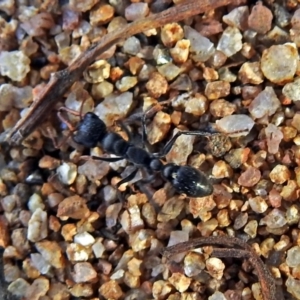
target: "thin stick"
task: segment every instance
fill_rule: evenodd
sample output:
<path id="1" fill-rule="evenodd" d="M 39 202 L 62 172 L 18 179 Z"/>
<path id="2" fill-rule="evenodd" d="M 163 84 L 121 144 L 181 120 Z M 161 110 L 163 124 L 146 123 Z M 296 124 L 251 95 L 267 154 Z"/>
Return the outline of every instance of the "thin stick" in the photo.
<path id="1" fill-rule="evenodd" d="M 180 4 L 174 6 L 160 13 L 154 14 L 148 17 L 137 20 L 118 30 L 112 32 L 103 37 L 98 43 L 92 45 L 83 53 L 67 68 L 51 75 L 50 81 L 48 83 L 34 101 L 27 115 L 18 122 L 10 132 L 6 139 L 12 143 L 19 143 L 33 131 L 37 127 L 52 108 L 56 102 L 60 100 L 64 93 L 70 88 L 73 83 L 81 77 L 84 71 L 95 59 L 101 55 L 111 47 L 122 40 L 138 33 L 154 28 L 160 27 L 168 23 L 181 21 L 195 15 L 230 4 L 235 3 L 237 0 L 188 0 Z"/>

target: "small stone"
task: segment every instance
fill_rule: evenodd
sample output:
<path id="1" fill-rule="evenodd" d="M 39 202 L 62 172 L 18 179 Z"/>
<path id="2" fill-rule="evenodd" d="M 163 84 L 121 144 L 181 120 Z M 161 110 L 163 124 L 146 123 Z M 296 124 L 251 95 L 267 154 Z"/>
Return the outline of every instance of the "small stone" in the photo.
<path id="1" fill-rule="evenodd" d="M 258 33 L 263 34 L 267 33 L 271 28 L 272 24 L 273 15 L 271 11 L 259 1 L 255 6 L 253 6 L 252 10 L 249 16 L 248 21 L 249 28 L 250 28 Z"/>
<path id="2" fill-rule="evenodd" d="M 190 252 L 185 256 L 184 261 L 184 271 L 186 275 L 186 276 L 191 277 L 196 276 L 200 273 L 205 269 L 205 261 L 204 256 L 198 253 L 194 252 Z"/>
<path id="3" fill-rule="evenodd" d="M 248 24 L 249 10 L 248 6 L 239 6 L 241 7 L 237 7 L 232 10 L 228 14 L 223 16 L 223 22 L 230 26 L 235 27 L 237 27 L 239 30 L 244 31 L 247 29 L 248 29 Z"/>
<path id="4" fill-rule="evenodd" d="M 47 237 L 48 233 L 48 229 L 47 228 L 48 224 L 47 219 L 47 213 L 40 208 L 37 208 L 33 213 L 28 223 L 28 227 L 27 238 L 32 242 L 37 242 Z"/>
<path id="5" fill-rule="evenodd" d="M 155 300 L 156 299 L 167 299 L 165 298 L 169 295 L 173 288 L 171 284 L 162 280 L 158 280 L 153 283 L 152 294 Z"/>
<path id="6" fill-rule="evenodd" d="M 123 76 L 122 79 L 116 82 L 116 87 L 120 92 L 124 92 L 132 88 L 136 85 L 138 81 L 136 76 Z"/>
<path id="7" fill-rule="evenodd" d="M 263 74 L 260 68 L 260 63 L 258 62 L 245 62 L 241 67 L 238 74 L 239 74 L 239 78 L 243 84 L 247 84 L 248 83 L 257 85 L 258 84 L 262 83 L 264 79 Z"/>
<path id="8" fill-rule="evenodd" d="M 30 70 L 30 59 L 21 51 L 13 51 L 9 52 L 5 51 L 2 51 L 0 55 L 0 72 L 2 76 L 7 76 L 11 79 L 15 81 L 22 81 Z"/>
<path id="9" fill-rule="evenodd" d="M 146 88 L 150 96 L 155 97 L 153 98 L 158 98 L 162 95 L 166 93 L 168 88 L 168 83 L 166 79 L 159 73 L 157 72 L 153 72 L 152 74 L 151 72 L 150 78 L 146 85 Z"/>
<path id="10" fill-rule="evenodd" d="M 105 250 L 106 250 L 103 244 L 102 243 L 101 239 L 97 239 L 97 241 L 93 244 L 92 249 L 94 254 L 96 258 L 101 258 Z"/>
<path id="11" fill-rule="evenodd" d="M 182 27 L 177 23 L 171 23 L 163 26 L 161 30 L 161 39 L 163 44 L 167 47 L 171 47 L 175 45 L 175 43 L 183 39 L 184 35 L 184 33 Z"/>
<path id="12" fill-rule="evenodd" d="M 213 54 L 215 50 L 214 45 L 209 39 L 203 36 L 198 32 L 194 29 L 189 26 L 184 26 L 184 34 L 186 39 L 190 41 L 190 50 L 193 54 L 193 56 L 192 57 L 194 61 L 199 61 L 204 62 L 208 60 Z"/>
<path id="13" fill-rule="evenodd" d="M 122 298 L 123 296 L 123 292 L 121 288 L 118 283 L 114 280 L 110 280 L 110 281 L 103 283 L 99 289 L 99 293 L 106 299 L 115 299 L 117 300 Z"/>
<path id="14" fill-rule="evenodd" d="M 69 162 L 68 163 L 64 162 L 62 165 L 57 168 L 57 173 L 61 182 L 64 184 L 69 185 L 73 184 L 77 176 L 77 165 L 73 163 Z"/>
<path id="15" fill-rule="evenodd" d="M 158 72 L 168 80 L 166 81 L 171 81 L 177 77 L 180 74 L 181 70 L 181 69 L 172 63 L 168 63 L 157 67 Z"/>
<path id="16" fill-rule="evenodd" d="M 90 83 L 98 83 L 102 82 L 106 79 L 109 78 L 110 74 L 111 67 L 109 63 L 105 60 L 98 60 L 92 64 L 85 70 L 83 74 L 86 81 Z"/>
<path id="17" fill-rule="evenodd" d="M 210 113 L 215 117 L 223 117 L 231 115 L 235 112 L 237 108 L 235 104 L 229 102 L 224 99 L 219 99 L 212 101 L 210 104 Z"/>
<path id="18" fill-rule="evenodd" d="M 214 278 L 218 280 L 220 280 L 223 276 L 223 272 L 225 268 L 225 266 L 223 262 L 218 258 L 213 257 L 208 259 L 207 259 L 205 263 L 206 263 L 206 267 L 209 274 L 210 275 Z"/>
<path id="19" fill-rule="evenodd" d="M 264 50 L 262 55 L 261 62 L 261 69 L 265 77 L 271 81 L 271 82 L 283 85 L 287 82 L 292 81 L 297 69 L 298 59 L 298 53 L 296 45 L 292 43 L 289 43 L 281 45 L 274 45 L 269 48 Z M 278 59 L 279 56 L 282 59 Z"/>
<path id="20" fill-rule="evenodd" d="M 93 289 L 91 284 L 78 283 L 73 286 L 72 287 L 70 290 L 71 295 L 77 298 L 81 298 L 79 299 L 90 297 L 93 295 Z"/>
<path id="21" fill-rule="evenodd" d="M 82 1 L 78 0 L 70 0 L 69 3 L 70 7 L 74 9 L 76 11 L 81 12 L 85 12 L 91 9 L 95 4 L 99 2 L 98 0 L 88 0 L 83 3 Z"/>
<path id="22" fill-rule="evenodd" d="M 216 121 L 216 126 L 219 131 L 228 134 L 233 137 L 244 136 L 242 135 L 247 135 L 254 125 L 254 122 L 249 116 L 245 115 L 228 115 L 230 116 L 226 116 L 221 119 Z"/>
<path id="23" fill-rule="evenodd" d="M 239 213 L 237 217 L 235 218 L 233 228 L 236 230 L 238 230 L 245 226 L 248 220 L 248 213 Z"/>
<path id="24" fill-rule="evenodd" d="M 231 57 L 232 56 L 242 49 L 242 35 L 239 30 L 238 28 L 228 26 L 223 32 L 221 37 L 218 42 L 217 49 L 218 50 L 223 52 L 227 57 Z"/>
<path id="25" fill-rule="evenodd" d="M 261 177 L 261 172 L 256 168 L 250 166 L 242 173 L 238 179 L 238 184 L 247 187 L 252 187 L 259 182 L 259 181 Z"/>
<path id="26" fill-rule="evenodd" d="M 228 96 L 230 92 L 230 83 L 225 81 L 213 81 L 215 82 L 211 82 L 207 83 L 205 90 L 205 95 L 206 95 L 208 99 L 212 100 L 222 98 Z"/>
<path id="27" fill-rule="evenodd" d="M 60 164 L 60 160 L 50 156 L 46 155 L 39 160 L 39 167 L 43 169 L 47 169 L 52 170 L 58 168 Z"/>
<path id="28" fill-rule="evenodd" d="M 133 94 L 130 92 L 125 92 L 118 95 L 114 94 L 109 95 L 96 107 L 94 111 L 97 116 L 108 126 L 112 126 L 116 120 L 121 119 L 125 117 L 129 111 L 132 105 L 133 101 Z M 101 174 L 101 178 L 106 175 L 109 170 L 104 164 L 102 164 L 94 167 L 96 168 L 94 171 L 99 174 Z M 99 170 L 100 167 L 104 170 Z"/>
<path id="29" fill-rule="evenodd" d="M 180 39 L 176 44 L 174 48 L 170 49 L 170 53 L 172 57 L 174 60 L 174 62 L 180 64 L 186 62 L 188 58 L 189 53 L 190 41 L 187 39 Z"/>
<path id="30" fill-rule="evenodd" d="M 151 145 L 156 143 L 164 139 L 167 133 L 168 133 L 171 126 L 171 119 L 170 115 L 161 111 L 160 111 L 154 116 L 153 120 L 151 123 L 147 128 L 147 139 L 148 141 Z"/>
<path id="31" fill-rule="evenodd" d="M 249 203 L 252 210 L 257 213 L 263 213 L 267 210 L 268 206 L 268 205 L 264 199 L 262 197 L 258 196 L 257 197 L 251 198 L 249 199 Z"/>
<path id="32" fill-rule="evenodd" d="M 161 210 L 158 214 L 157 219 L 160 222 L 167 222 L 176 218 L 181 212 L 184 206 L 184 202 L 179 200 L 178 199 L 177 197 L 173 197 L 173 198 L 167 200 L 163 206 Z"/>
<path id="33" fill-rule="evenodd" d="M 299 246 L 295 246 L 291 248 L 290 248 L 287 252 L 286 262 L 288 266 L 292 268 L 297 267 L 300 263 L 300 248 Z"/>
<path id="34" fill-rule="evenodd" d="M 229 298 L 225 297 L 225 296 L 222 292 L 218 291 L 214 292 L 209 298 L 208 296 L 208 300 L 226 300 Z"/>
<path id="35" fill-rule="evenodd" d="M 90 234 L 87 232 L 81 232 L 83 233 L 79 233 L 74 236 L 74 242 L 86 247 L 91 246 L 95 241 L 94 237 Z"/>
<path id="36" fill-rule="evenodd" d="M 105 80 L 103 82 L 95 84 L 92 85 L 91 96 L 96 100 L 101 100 L 106 97 L 112 93 L 114 88 L 113 84 Z"/>
<path id="37" fill-rule="evenodd" d="M 73 278 L 76 283 L 83 283 L 91 281 L 94 281 L 97 277 L 97 273 L 90 263 L 88 262 L 79 262 L 81 263 L 77 263 L 74 265 L 74 269 Z"/>
<path id="38" fill-rule="evenodd" d="M 35 279 L 31 285 L 27 288 L 25 296 L 26 299 L 37 300 L 41 299 L 44 295 L 45 296 L 48 291 L 50 286 L 49 279 L 48 279 L 44 277 L 40 277 L 36 279 Z"/>
<path id="39" fill-rule="evenodd" d="M 187 277 L 180 273 L 173 273 L 171 277 L 168 279 L 169 281 L 176 289 L 178 291 L 181 293 L 185 292 L 189 287 L 192 279 Z"/>
<path id="40" fill-rule="evenodd" d="M 100 25 L 107 24 L 114 16 L 114 11 L 115 13 L 113 6 L 112 6 L 108 4 L 99 4 L 101 5 L 96 5 L 90 12 L 90 13 L 89 17 L 91 26 L 94 27 Z"/>
<path id="41" fill-rule="evenodd" d="M 289 276 L 285 284 L 287 288 L 287 291 L 297 299 L 299 299 L 300 297 L 300 280 L 295 279 L 290 276 Z"/>
<path id="42" fill-rule="evenodd" d="M 292 82 L 285 84 L 285 85 L 282 90 L 283 95 L 289 99 L 297 103 L 296 101 L 300 101 L 300 77 L 296 77 Z"/>
<path id="43" fill-rule="evenodd" d="M 124 44 L 123 45 L 123 51 L 128 54 L 133 55 L 137 55 L 141 50 L 141 45 L 140 40 L 133 36 L 125 40 Z"/>
<path id="44" fill-rule="evenodd" d="M 62 251 L 62 250 L 58 243 L 54 241 L 43 240 L 42 242 L 39 242 L 34 245 L 46 261 L 50 263 L 53 267 L 58 268 L 63 268 L 64 266 Z"/>
<path id="45" fill-rule="evenodd" d="M 284 212 L 280 210 L 275 208 L 276 209 L 271 210 L 265 217 L 260 220 L 260 225 L 264 225 L 264 224 L 271 229 L 273 229 L 282 228 L 286 223 L 285 213 Z"/>
<path id="46" fill-rule="evenodd" d="M 57 213 L 57 217 L 70 217 L 76 219 L 82 219 L 87 217 L 90 213 L 90 212 L 86 204 L 86 200 L 78 196 L 72 196 L 67 198 L 66 198 L 61 202 L 59 203 Z"/>
<path id="47" fill-rule="evenodd" d="M 291 173 L 287 166 L 278 164 L 278 165 L 273 168 L 269 175 L 270 178 L 272 182 L 278 184 L 282 184 L 287 181 L 291 177 Z"/>
<path id="48" fill-rule="evenodd" d="M 228 178 L 232 177 L 233 173 L 233 171 L 229 165 L 225 162 L 221 160 L 222 161 L 217 161 L 214 165 L 214 166 L 212 170 L 212 175 L 216 178 Z"/>
<path id="49" fill-rule="evenodd" d="M 76 262 L 87 261 L 90 257 L 92 253 L 92 249 L 87 247 L 85 247 L 75 243 L 72 243 L 67 245 L 66 254 L 69 260 L 73 262 Z"/>
<path id="50" fill-rule="evenodd" d="M 281 105 L 281 104 L 275 93 L 273 88 L 271 87 L 266 87 L 263 91 L 258 94 L 250 104 L 248 109 L 253 118 L 261 118 L 265 116 L 272 116 L 277 110 Z"/>
<path id="51" fill-rule="evenodd" d="M 143 3 L 141 2 L 139 3 L 133 3 L 127 6 L 125 10 L 125 17 L 128 21 L 132 21 L 143 18 L 147 16 L 149 12 L 149 8 L 147 3 Z"/>
<path id="52" fill-rule="evenodd" d="M 283 134 L 281 130 L 276 126 L 270 123 L 265 129 L 265 132 L 267 140 L 268 151 L 270 154 L 274 154 L 278 153 L 280 143 L 283 137 Z"/>
<path id="53" fill-rule="evenodd" d="M 22 278 L 19 278 L 12 282 L 11 282 L 7 289 L 7 290 L 15 296 L 20 297 L 27 293 L 26 292 L 30 285 L 27 281 Z"/>

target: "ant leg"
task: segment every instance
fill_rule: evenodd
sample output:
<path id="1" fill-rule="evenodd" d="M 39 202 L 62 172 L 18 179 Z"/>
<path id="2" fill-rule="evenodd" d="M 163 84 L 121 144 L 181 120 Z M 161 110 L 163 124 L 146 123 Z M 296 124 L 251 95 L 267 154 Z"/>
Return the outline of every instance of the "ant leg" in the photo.
<path id="1" fill-rule="evenodd" d="M 117 189 L 123 184 L 130 181 L 134 178 L 138 171 L 138 168 L 135 168 L 132 173 L 131 173 L 116 184 L 116 187 Z"/>
<path id="2" fill-rule="evenodd" d="M 119 120 L 116 121 L 116 122 L 126 134 L 128 137 L 130 143 L 133 139 L 132 134 L 129 130 L 127 126 L 125 125 L 123 121 Z"/>
<path id="3" fill-rule="evenodd" d="M 109 162 L 116 162 L 121 160 L 125 158 L 123 157 L 103 157 L 93 156 L 83 155 L 85 156 L 81 156 L 80 159 L 85 160 L 93 159 L 94 160 L 99 160 Z"/>
<path id="4" fill-rule="evenodd" d="M 223 133 L 215 132 L 214 133 L 207 131 L 179 131 L 170 139 L 164 147 L 161 152 L 157 153 L 154 154 L 154 156 L 158 158 L 165 157 L 171 149 L 175 142 L 178 137 L 182 135 L 186 135 L 203 136 L 213 136 L 220 135 Z"/>

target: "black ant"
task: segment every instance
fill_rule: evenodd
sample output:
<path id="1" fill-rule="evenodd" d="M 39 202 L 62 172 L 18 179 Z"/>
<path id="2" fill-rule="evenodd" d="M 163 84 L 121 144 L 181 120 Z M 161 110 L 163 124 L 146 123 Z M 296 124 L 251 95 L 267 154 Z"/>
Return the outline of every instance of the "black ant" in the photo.
<path id="1" fill-rule="evenodd" d="M 132 173 L 117 183 L 117 188 L 124 183 L 128 182 L 134 178 L 137 172 L 139 167 L 145 168 L 151 176 L 143 182 L 150 182 L 154 177 L 156 172 L 160 172 L 162 176 L 165 180 L 169 181 L 178 193 L 183 193 L 190 197 L 203 197 L 213 194 L 213 187 L 204 173 L 190 166 L 180 166 L 173 163 L 163 164 L 161 160 L 171 149 L 177 138 L 181 135 L 188 135 L 205 136 L 220 135 L 220 133 L 214 133 L 202 131 L 181 131 L 176 133 L 164 147 L 160 153 L 151 153 L 140 147 L 138 147 L 129 141 L 127 141 L 117 133 L 108 131 L 105 124 L 96 114 L 89 112 L 83 115 L 75 111 L 65 107 L 61 107 L 58 115 L 61 120 L 66 123 L 73 135 L 73 141 L 88 148 L 94 147 L 99 143 L 105 152 L 116 155 L 118 157 L 101 157 L 91 156 L 92 159 L 110 162 L 115 162 L 124 159 L 126 159 L 135 165 L 136 167 Z M 75 129 L 61 115 L 62 110 L 81 117 L 81 119 Z M 145 145 L 146 137 L 146 130 L 145 117 L 145 113 L 143 119 L 143 134 L 142 132 L 143 145 Z M 124 131 L 130 136 L 128 129 L 122 124 Z"/>

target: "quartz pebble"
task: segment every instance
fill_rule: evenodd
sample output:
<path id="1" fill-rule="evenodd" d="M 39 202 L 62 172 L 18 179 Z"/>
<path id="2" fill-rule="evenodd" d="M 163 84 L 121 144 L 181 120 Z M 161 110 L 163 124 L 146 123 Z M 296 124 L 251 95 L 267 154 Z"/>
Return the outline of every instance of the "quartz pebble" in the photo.
<path id="1" fill-rule="evenodd" d="M 265 34 L 266 33 L 271 29 L 273 16 L 271 11 L 259 1 L 252 9 L 248 19 L 248 24 L 251 29 L 261 34 Z"/>
<path id="2" fill-rule="evenodd" d="M 89 214 L 89 210 L 84 199 L 78 196 L 73 196 L 66 198 L 61 202 L 59 203 L 57 213 L 57 217 L 70 217 L 76 219 L 81 219 L 87 217 Z"/>
<path id="3" fill-rule="evenodd" d="M 283 95 L 295 102 L 296 101 L 300 101 L 300 77 L 298 77 L 293 80 L 295 81 L 285 84 L 285 85 L 282 90 Z"/>
<path id="4" fill-rule="evenodd" d="M 280 102 L 275 93 L 273 88 L 271 87 L 266 87 L 265 89 L 256 96 L 250 104 L 248 109 L 253 118 L 261 118 L 265 116 L 272 116 L 277 110 L 280 106 Z"/>
<path id="5" fill-rule="evenodd" d="M 279 145 L 281 141 L 283 138 L 283 134 L 281 130 L 276 126 L 272 124 L 268 124 L 268 125 L 265 129 L 266 136 L 267 140 L 268 152 L 272 154 L 274 154 L 278 153 L 279 149 Z"/>
<path id="6" fill-rule="evenodd" d="M 130 109 L 133 102 L 133 94 L 130 92 L 124 92 L 119 95 L 113 94 L 108 96 L 95 108 L 94 112 L 100 119 L 104 121 L 107 126 L 112 126 L 115 120 L 121 119 L 125 117 Z M 107 172 L 101 172 L 97 171 L 100 174 L 106 175 Z M 104 167 L 103 163 L 101 168 L 105 168 Z M 99 166 L 94 166 L 98 168 L 99 170 Z M 79 173 L 79 167 L 78 170 Z"/>
<path id="7" fill-rule="evenodd" d="M 257 197 L 251 198 L 249 199 L 249 203 L 252 210 L 257 213 L 262 213 L 266 211 L 268 207 L 268 206 L 266 202 L 262 197 L 258 196 Z"/>
<path id="8" fill-rule="evenodd" d="M 283 227 L 286 223 L 285 215 L 283 211 L 280 210 L 275 208 L 271 211 L 263 218 L 261 219 L 260 224 L 261 225 L 267 225 L 268 228 L 274 229 Z"/>
<path id="9" fill-rule="evenodd" d="M 9 52 L 5 51 L 2 51 L 0 55 L 0 72 L 2 76 L 7 76 L 11 79 L 15 81 L 22 81 L 30 70 L 30 59 L 21 51 L 13 51 Z"/>
<path id="10" fill-rule="evenodd" d="M 125 12 L 125 18 L 129 21 L 133 21 L 147 16 L 149 12 L 149 8 L 147 3 L 143 3 L 139 2 L 141 3 L 133 3 L 126 7 Z"/>
<path id="11" fill-rule="evenodd" d="M 218 258 L 213 257 L 208 259 L 207 259 L 205 263 L 206 263 L 206 267 L 208 271 L 208 272 L 212 277 L 217 279 L 220 280 L 223 276 L 223 272 L 225 268 L 225 266 L 223 262 Z"/>
<path id="12" fill-rule="evenodd" d="M 249 116 L 245 115 L 228 115 L 230 116 L 226 116 L 221 119 L 216 121 L 216 125 L 218 130 L 225 133 L 229 134 L 232 136 L 240 136 L 247 135 L 254 125 L 254 122 Z"/>
<path id="13" fill-rule="evenodd" d="M 221 38 L 220 38 L 217 46 L 217 50 L 221 51 L 228 57 L 230 57 L 235 54 L 242 49 L 242 36 L 238 28 L 228 26 L 223 32 Z"/>
<path id="14" fill-rule="evenodd" d="M 47 228 L 48 224 L 47 219 L 47 213 L 40 208 L 37 208 L 33 213 L 28 223 L 28 231 L 27 236 L 28 240 L 32 241 L 33 242 L 37 242 L 47 237 L 48 233 L 48 229 Z"/>
<path id="15" fill-rule="evenodd" d="M 239 30 L 244 31 L 248 28 L 248 22 L 249 10 L 248 6 L 239 6 L 241 7 L 237 7 L 232 10 L 228 14 L 223 16 L 223 21 L 228 25 L 233 27 L 237 27 Z"/>
<path id="16" fill-rule="evenodd" d="M 288 266 L 293 268 L 298 266 L 300 262 L 300 247 L 298 246 L 294 246 L 287 251 L 287 255 L 286 262 Z"/>
<path id="17" fill-rule="evenodd" d="M 247 187 L 251 187 L 258 183 L 261 177 L 261 175 L 260 171 L 256 168 L 250 166 L 242 173 L 238 179 L 238 183 L 243 186 Z"/>
<path id="18" fill-rule="evenodd" d="M 134 36 L 132 37 L 128 37 L 130 38 L 126 39 L 123 45 L 123 48 L 124 52 L 133 55 L 137 55 L 141 50 L 141 44 L 139 40 L 135 37 Z"/>
<path id="19" fill-rule="evenodd" d="M 69 185 L 73 184 L 77 176 L 77 166 L 73 163 L 69 163 L 71 162 L 65 163 L 65 161 L 62 165 L 57 168 L 57 171 L 59 178 L 63 184 Z"/>
<path id="20" fill-rule="evenodd" d="M 19 278 L 12 282 L 11 282 L 7 289 L 10 292 L 14 295 L 18 297 L 22 297 L 26 292 L 30 285 L 26 280 L 22 278 Z"/>
<path id="21" fill-rule="evenodd" d="M 73 278 L 76 283 L 84 283 L 86 282 L 95 280 L 97 276 L 97 273 L 89 262 L 79 262 L 74 265 L 74 269 Z"/>
<path id="22" fill-rule="evenodd" d="M 213 54 L 215 50 L 214 45 L 209 39 L 203 36 L 198 32 L 194 29 L 189 26 L 184 26 L 184 34 L 186 39 L 190 41 L 190 50 L 193 54 L 193 60 L 198 61 L 204 62 L 208 60 Z"/>
<path id="23" fill-rule="evenodd" d="M 296 45 L 292 43 L 288 43 L 283 45 L 274 45 L 269 48 L 264 50 L 262 55 L 261 62 L 261 69 L 265 77 L 269 79 L 271 82 L 283 85 L 284 84 L 292 80 L 296 72 L 297 68 L 298 58 L 298 54 Z M 283 59 L 278 59 L 279 56 Z"/>
<path id="24" fill-rule="evenodd" d="M 36 243 L 35 246 L 45 260 L 50 263 L 53 267 L 58 268 L 63 268 L 64 266 L 63 259 L 62 250 L 58 243 L 54 241 L 43 240 L 43 241 Z"/>
<path id="25" fill-rule="evenodd" d="M 49 279 L 44 277 L 40 277 L 36 279 L 35 279 L 31 285 L 27 288 L 25 296 L 26 299 L 37 300 L 41 299 L 44 295 L 45 296 L 49 289 L 50 285 Z"/>
<path id="26" fill-rule="evenodd" d="M 206 85 L 205 92 L 206 97 L 211 100 L 222 98 L 227 96 L 230 92 L 230 83 L 225 81 L 215 81 L 214 82 L 210 82 Z"/>
<path id="27" fill-rule="evenodd" d="M 282 184 L 288 180 L 290 178 L 291 174 L 291 173 L 287 166 L 278 164 L 278 165 L 273 168 L 269 175 L 272 182 L 276 183 L 277 184 Z"/>

